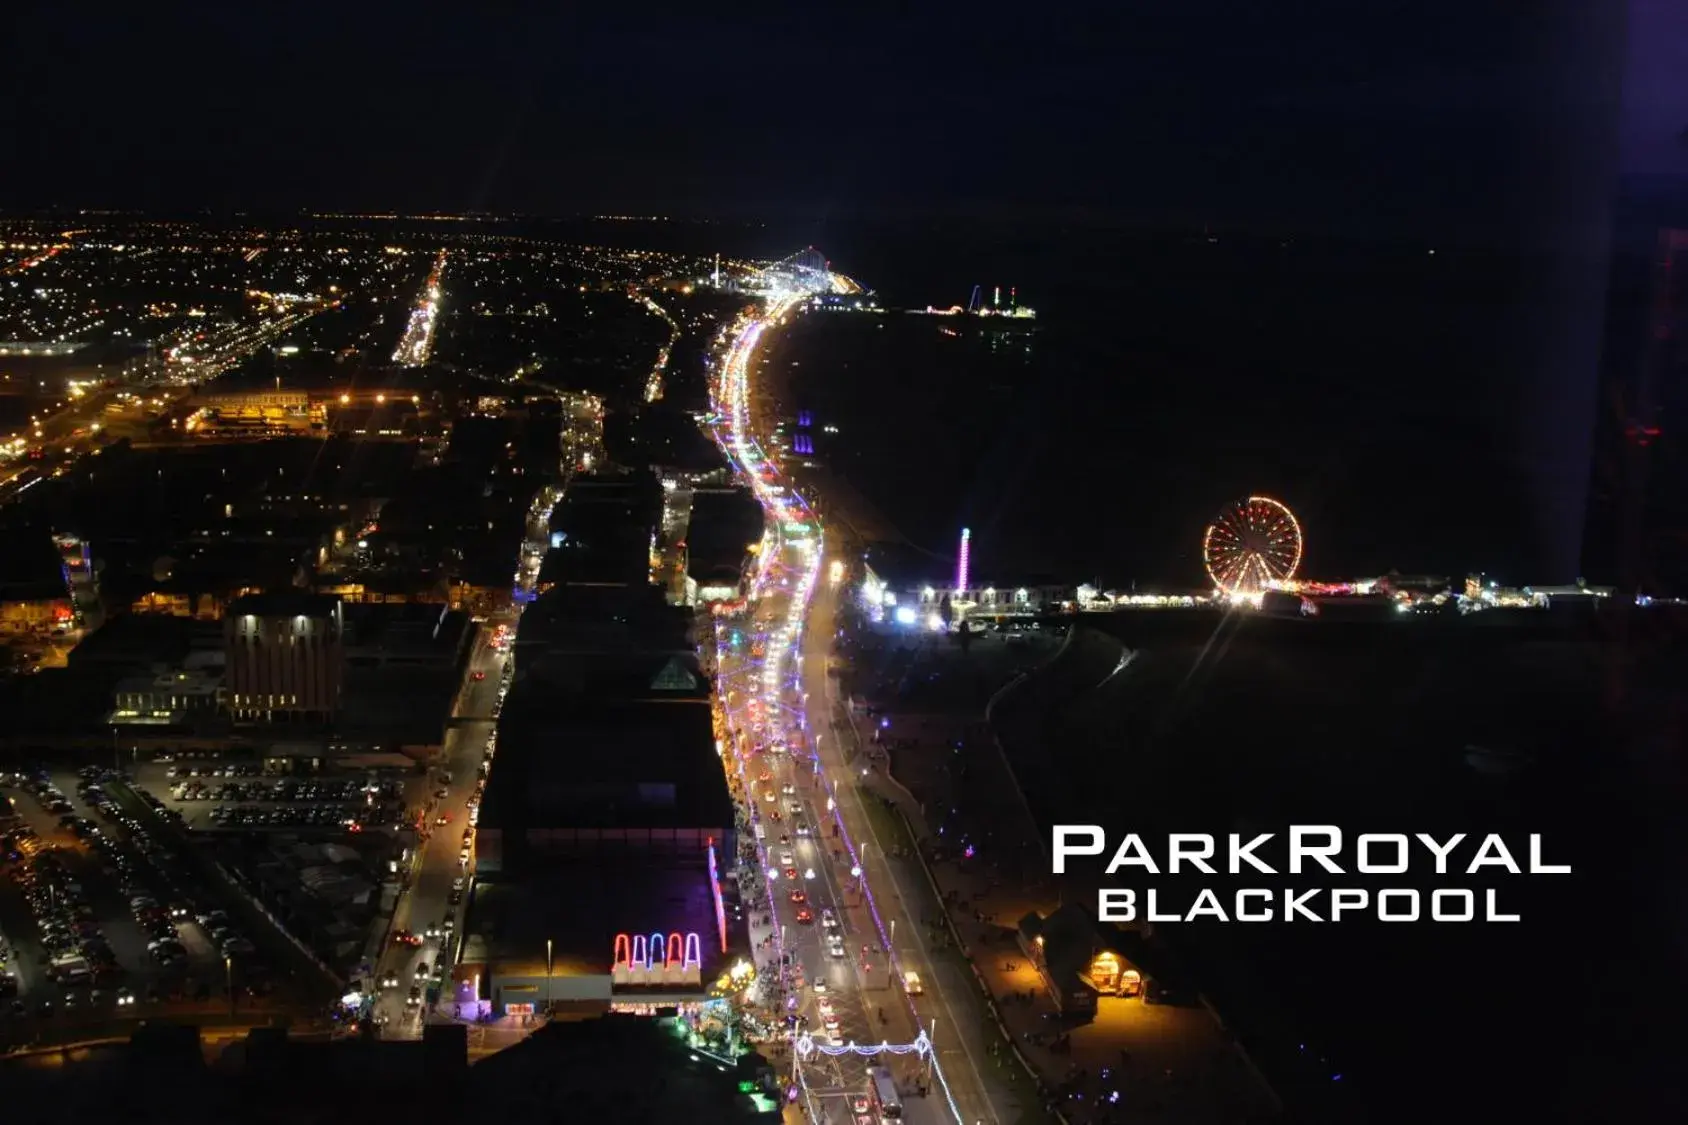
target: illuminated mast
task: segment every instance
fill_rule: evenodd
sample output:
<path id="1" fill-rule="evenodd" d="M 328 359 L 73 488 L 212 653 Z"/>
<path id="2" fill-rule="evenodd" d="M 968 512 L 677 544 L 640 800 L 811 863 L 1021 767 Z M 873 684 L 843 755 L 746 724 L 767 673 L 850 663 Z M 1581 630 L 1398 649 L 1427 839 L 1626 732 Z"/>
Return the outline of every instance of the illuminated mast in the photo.
<path id="1" fill-rule="evenodd" d="M 968 587 L 970 555 L 970 529 L 962 528 L 956 574 L 956 596 L 962 596 Z"/>

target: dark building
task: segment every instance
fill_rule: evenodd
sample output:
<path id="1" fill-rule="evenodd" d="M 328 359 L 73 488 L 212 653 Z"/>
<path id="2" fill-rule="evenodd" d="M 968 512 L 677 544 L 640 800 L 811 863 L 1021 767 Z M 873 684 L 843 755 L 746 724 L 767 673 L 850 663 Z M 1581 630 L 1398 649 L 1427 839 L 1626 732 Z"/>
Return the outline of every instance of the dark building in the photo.
<path id="1" fill-rule="evenodd" d="M 510 693 L 499 721 L 498 764 L 487 784 L 476 833 L 477 867 L 480 874 L 533 872 L 560 855 L 678 855 L 701 860 L 705 844 L 713 839 L 725 855 L 732 855 L 734 811 L 715 744 L 708 681 L 690 656 L 655 656 L 579 663 L 542 660 L 528 669 Z"/>
<path id="2" fill-rule="evenodd" d="M 550 1024 L 506 1049 L 491 1054 L 473 1045 L 464 1025 L 428 1025 L 419 1041 L 380 1040 L 260 1027 L 224 1046 L 211 1064 L 197 1028 L 151 1020 L 127 1042 L 95 1044 L 46 1066 L 39 1059 L 17 1058 L 0 1063 L 5 1087 L 24 1104 L 54 1105 L 60 1114 L 80 1122 L 167 1122 L 176 1125 L 246 1122 L 364 1123 L 374 1119 L 462 1118 L 466 1116 L 603 1121 L 654 1125 L 689 1117 L 713 1123 L 757 1122 L 774 1125 L 780 1120 L 778 1100 L 760 1094 L 767 1061 L 753 1054 L 731 1069 L 695 1052 L 682 1036 L 657 1021 L 615 1016 Z"/>
<path id="3" fill-rule="evenodd" d="M 750 552 L 761 539 L 765 521 L 764 511 L 747 488 L 694 490 L 686 540 L 688 574 L 698 586 L 701 600 L 713 600 L 711 592 L 736 591 L 740 585 Z"/>
<path id="4" fill-rule="evenodd" d="M 617 529 L 638 528 L 653 533 L 662 515 L 663 495 L 661 485 L 653 473 L 642 471 L 631 473 L 597 473 L 575 477 L 570 483 L 564 500 L 552 514 L 551 525 L 554 545 L 571 542 L 590 542 L 592 537 Z"/>
<path id="5" fill-rule="evenodd" d="M 224 622 L 227 702 L 236 720 L 275 722 L 329 721 L 338 713 L 344 666 L 344 618 L 339 598 L 289 592 L 246 596 L 234 601 Z"/>
<path id="6" fill-rule="evenodd" d="M 560 1004 L 590 1004 L 647 1012 L 656 1005 L 699 1001 L 731 960 L 745 952 L 723 866 L 734 862 L 735 812 L 715 742 L 709 684 L 691 656 L 660 656 L 578 660 L 540 657 L 525 663 L 499 719 L 497 765 L 487 782 L 475 832 L 476 873 L 457 972 L 457 997 L 502 1012 L 530 1012 Z"/>

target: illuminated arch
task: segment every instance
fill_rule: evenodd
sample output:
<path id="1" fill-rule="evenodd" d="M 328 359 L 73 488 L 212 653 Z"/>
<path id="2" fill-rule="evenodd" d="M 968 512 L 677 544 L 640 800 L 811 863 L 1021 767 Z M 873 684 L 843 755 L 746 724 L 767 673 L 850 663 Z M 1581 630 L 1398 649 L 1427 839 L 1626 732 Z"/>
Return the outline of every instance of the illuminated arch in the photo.
<path id="1" fill-rule="evenodd" d="M 637 967 L 648 968 L 650 961 L 647 936 L 642 935 L 634 935 L 631 942 L 631 954 L 630 967 Z"/>
<path id="2" fill-rule="evenodd" d="M 680 965 L 684 963 L 684 952 L 686 945 L 686 940 L 679 931 L 668 935 L 665 962 L 665 967 L 671 967 Z"/>
<path id="3" fill-rule="evenodd" d="M 631 967 L 633 960 L 632 940 L 627 933 L 619 933 L 614 940 L 614 949 L 612 967 L 618 967 L 625 965 Z"/>
<path id="4" fill-rule="evenodd" d="M 683 968 L 701 967 L 701 942 L 700 937 L 695 931 L 685 935 L 684 947 Z"/>
<path id="5" fill-rule="evenodd" d="M 666 942 L 666 935 L 660 932 L 652 932 L 649 940 L 648 957 L 645 963 L 646 969 L 654 969 L 665 956 Z"/>

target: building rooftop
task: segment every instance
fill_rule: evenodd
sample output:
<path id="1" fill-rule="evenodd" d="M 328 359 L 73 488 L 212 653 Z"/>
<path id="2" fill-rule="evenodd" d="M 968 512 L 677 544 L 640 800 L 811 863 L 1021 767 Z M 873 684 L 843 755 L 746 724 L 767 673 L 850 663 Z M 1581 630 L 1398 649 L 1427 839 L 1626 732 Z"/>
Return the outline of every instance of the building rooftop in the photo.
<path id="1" fill-rule="evenodd" d="M 631 586 L 555 586 L 537 599 L 524 610 L 517 632 L 518 653 L 607 651 L 663 653 L 694 650 L 694 642 L 689 633 L 694 617 L 689 609 L 667 605 L 662 588 L 644 584 Z M 531 658 L 518 655 L 518 671 Z"/>
<path id="2" fill-rule="evenodd" d="M 571 665 L 561 674 L 526 677 L 511 690 L 499 721 L 499 758 L 486 789 L 478 823 L 486 828 L 704 827 L 734 823 L 731 802 L 715 746 L 707 680 L 685 661 L 675 659 L 667 663 L 642 661 L 620 669 Z"/>
<path id="3" fill-rule="evenodd" d="M 296 590 L 283 590 L 241 596 L 232 602 L 228 611 L 229 617 L 250 616 L 269 618 L 300 616 L 318 618 L 333 616 L 341 606 L 340 598 L 329 595 L 322 595 Z"/>
<path id="4" fill-rule="evenodd" d="M 562 532 L 572 540 L 590 540 L 596 535 L 627 527 L 653 529 L 661 516 L 663 495 L 660 483 L 649 473 L 620 475 L 593 474 L 576 478 L 570 483 L 564 499 L 551 514 L 550 527 L 553 532 Z"/>
<path id="5" fill-rule="evenodd" d="M 650 578 L 650 530 L 635 526 L 615 525 L 582 538 L 565 538 L 560 545 L 545 552 L 538 581 L 543 585 L 648 585 Z"/>
<path id="6" fill-rule="evenodd" d="M 349 666 L 344 670 L 335 729 L 344 736 L 404 745 L 435 746 L 443 745 L 460 681 L 455 665 L 409 665 L 396 663 L 377 667 Z"/>
<path id="7" fill-rule="evenodd" d="M 608 976 L 617 934 L 692 933 L 700 934 L 705 978 L 723 957 L 706 863 L 701 855 L 695 863 L 677 859 L 663 862 L 641 857 L 605 862 L 553 862 L 542 875 L 518 879 L 494 878 L 476 883 L 465 920 L 461 963 L 495 964 L 511 975 L 545 975 L 546 940 L 552 943 L 552 972 L 557 976 Z"/>
<path id="8" fill-rule="evenodd" d="M 435 664 L 454 665 L 463 654 L 473 626 L 466 614 L 442 606 L 419 603 L 369 603 L 345 605 L 343 612 L 348 665 L 373 664 Z"/>
<path id="9" fill-rule="evenodd" d="M 132 670 L 161 671 L 182 667 L 195 652 L 222 652 L 223 640 L 221 623 L 162 615 L 123 614 L 110 619 L 84 638 L 69 654 L 71 668 L 103 666 Z"/>
<path id="10" fill-rule="evenodd" d="M 751 547 L 760 541 L 764 528 L 764 512 L 748 489 L 734 489 L 729 491 L 697 491 L 693 494 L 691 515 L 686 534 L 689 572 L 694 579 L 719 573 L 740 571 Z"/>

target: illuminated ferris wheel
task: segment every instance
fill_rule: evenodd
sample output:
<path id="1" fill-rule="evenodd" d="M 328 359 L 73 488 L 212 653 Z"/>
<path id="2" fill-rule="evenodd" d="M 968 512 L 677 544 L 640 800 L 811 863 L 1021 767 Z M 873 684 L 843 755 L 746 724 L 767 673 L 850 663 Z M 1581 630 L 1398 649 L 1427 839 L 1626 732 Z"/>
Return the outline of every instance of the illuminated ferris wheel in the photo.
<path id="1" fill-rule="evenodd" d="M 1227 505 L 1207 527 L 1203 542 L 1203 562 L 1212 581 L 1226 595 L 1257 594 L 1271 585 L 1291 580 L 1299 565 L 1303 546 L 1301 527 L 1290 509 L 1280 501 L 1262 496 L 1253 496 Z"/>

